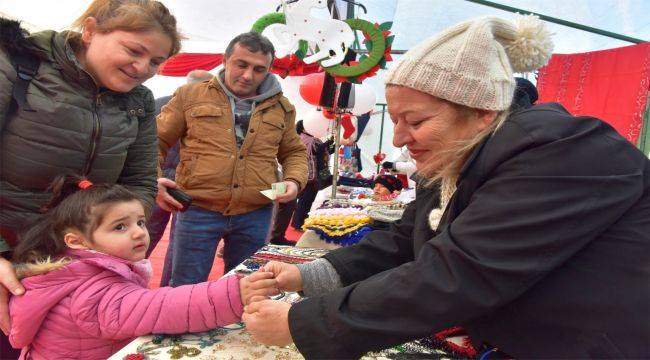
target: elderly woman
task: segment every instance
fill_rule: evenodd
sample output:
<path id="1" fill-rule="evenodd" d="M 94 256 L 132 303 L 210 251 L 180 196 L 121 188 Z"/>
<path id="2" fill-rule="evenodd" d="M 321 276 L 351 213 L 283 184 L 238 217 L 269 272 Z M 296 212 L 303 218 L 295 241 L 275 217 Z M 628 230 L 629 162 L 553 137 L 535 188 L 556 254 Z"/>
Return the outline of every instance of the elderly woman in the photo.
<path id="1" fill-rule="evenodd" d="M 482 18 L 460 24 L 412 48 L 386 75 L 386 99 L 394 125 L 394 146 L 407 146 L 425 180 L 420 184 L 416 200 L 408 206 L 402 219 L 387 231 L 373 231 L 357 245 L 333 251 L 321 259 L 299 267 L 280 263 L 268 263 L 265 269 L 274 272 L 282 289 L 301 291 L 309 298 L 293 305 L 265 299 L 247 306 L 244 318 L 249 332 L 262 343 L 282 345 L 293 342 L 306 358 L 357 358 L 366 352 L 396 345 L 457 325 L 465 328 L 476 349 L 486 351 L 495 347 L 513 358 L 647 358 L 650 354 L 649 304 L 650 254 L 650 161 L 606 123 L 590 117 L 573 117 L 559 104 L 549 103 L 508 114 L 514 89 L 513 71 L 530 71 L 546 62 L 552 48 L 547 33 L 534 17 L 521 17 L 516 24 L 495 18 Z M 442 184 L 441 197 L 436 196 L 438 182 Z"/>

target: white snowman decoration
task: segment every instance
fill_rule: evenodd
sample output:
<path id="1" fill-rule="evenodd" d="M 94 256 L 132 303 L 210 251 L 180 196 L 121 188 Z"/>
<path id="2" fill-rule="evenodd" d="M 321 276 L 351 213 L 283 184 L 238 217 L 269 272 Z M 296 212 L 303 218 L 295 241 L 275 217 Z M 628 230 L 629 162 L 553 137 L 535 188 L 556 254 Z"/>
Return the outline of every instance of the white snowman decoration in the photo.
<path id="1" fill-rule="evenodd" d="M 314 63 L 322 60 L 321 65 L 325 67 L 330 67 L 341 63 L 344 59 L 347 51 L 354 41 L 354 33 L 348 24 L 341 20 L 316 18 L 311 16 L 310 12 L 312 8 L 326 8 L 327 0 L 299 0 L 290 4 L 281 3 L 285 14 L 285 24 L 279 24 L 272 29 L 277 40 L 276 49 L 276 57 L 283 57 L 293 52 L 297 47 L 300 39 L 317 44 L 318 52 L 304 58 L 303 61 L 308 64 Z"/>

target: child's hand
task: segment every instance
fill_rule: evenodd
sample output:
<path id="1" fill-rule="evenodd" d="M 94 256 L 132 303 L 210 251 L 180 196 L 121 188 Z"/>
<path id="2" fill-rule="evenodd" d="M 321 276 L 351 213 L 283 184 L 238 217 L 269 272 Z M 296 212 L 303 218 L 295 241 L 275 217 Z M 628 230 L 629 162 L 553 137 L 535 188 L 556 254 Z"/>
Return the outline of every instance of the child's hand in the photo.
<path id="1" fill-rule="evenodd" d="M 279 292 L 277 281 L 272 272 L 258 271 L 246 277 L 240 278 L 240 294 L 243 305 L 248 305 L 255 296 L 255 300 L 265 299 L 272 295 L 277 295 Z"/>
<path id="2" fill-rule="evenodd" d="M 274 274 L 278 288 L 285 291 L 297 292 L 302 290 L 302 280 L 300 272 L 296 265 L 273 261 L 272 261 L 264 265 L 263 270 Z"/>

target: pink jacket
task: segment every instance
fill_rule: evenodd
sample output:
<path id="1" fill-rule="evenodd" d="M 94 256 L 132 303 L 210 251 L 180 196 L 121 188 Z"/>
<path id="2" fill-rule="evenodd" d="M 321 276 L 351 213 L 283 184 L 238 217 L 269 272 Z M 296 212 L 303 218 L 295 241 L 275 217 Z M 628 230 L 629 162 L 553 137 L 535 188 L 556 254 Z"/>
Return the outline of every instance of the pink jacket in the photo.
<path id="1" fill-rule="evenodd" d="M 21 358 L 34 359 L 105 359 L 139 336 L 154 333 L 179 333 L 204 331 L 239 321 L 243 310 L 240 295 L 238 277 L 232 276 L 211 282 L 172 288 L 168 287 L 152 290 L 146 288 L 150 273 L 139 263 L 134 263 L 97 252 L 74 250 L 66 254 L 75 260 L 64 266 L 41 275 L 32 276 L 21 280 L 27 291 L 23 296 L 12 297 L 10 304 L 11 325 L 10 342 L 16 348 L 24 348 Z"/>

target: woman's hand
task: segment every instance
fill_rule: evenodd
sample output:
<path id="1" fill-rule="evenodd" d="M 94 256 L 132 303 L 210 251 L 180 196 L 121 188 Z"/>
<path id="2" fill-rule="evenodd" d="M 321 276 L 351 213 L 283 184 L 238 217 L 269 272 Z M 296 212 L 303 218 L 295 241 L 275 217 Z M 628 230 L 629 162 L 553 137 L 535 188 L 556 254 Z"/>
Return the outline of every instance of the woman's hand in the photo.
<path id="1" fill-rule="evenodd" d="M 286 346 L 293 342 L 289 328 L 288 319 L 288 314 L 291 304 L 285 302 L 272 300 L 265 300 L 254 302 L 246 306 L 242 319 L 246 325 L 247 330 L 255 340 L 265 345 Z"/>
<path id="2" fill-rule="evenodd" d="M 9 295 L 10 291 L 14 295 L 20 295 L 24 294 L 25 290 L 24 288 L 17 278 L 15 272 L 11 263 L 5 259 L 0 257 L 0 327 L 5 335 L 8 335 L 10 330 L 9 306 Z"/>
<path id="3" fill-rule="evenodd" d="M 302 290 L 302 280 L 300 272 L 297 266 L 290 264 L 275 261 L 271 261 L 262 268 L 264 271 L 272 273 L 277 281 L 277 285 L 280 290 L 286 291 L 297 292 Z"/>
<path id="4" fill-rule="evenodd" d="M 270 296 L 279 294 L 278 284 L 272 272 L 258 271 L 250 275 L 240 279 L 240 292 L 241 300 L 244 305 L 248 305 L 252 301 L 256 301 L 267 298 Z"/>
<path id="5" fill-rule="evenodd" d="M 177 211 L 183 208 L 182 204 L 175 200 L 172 196 L 167 193 L 167 188 L 177 188 L 178 186 L 174 181 L 166 178 L 158 178 L 157 183 L 158 190 L 156 198 L 156 202 L 160 208 L 168 212 Z"/>

